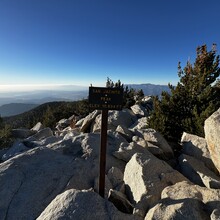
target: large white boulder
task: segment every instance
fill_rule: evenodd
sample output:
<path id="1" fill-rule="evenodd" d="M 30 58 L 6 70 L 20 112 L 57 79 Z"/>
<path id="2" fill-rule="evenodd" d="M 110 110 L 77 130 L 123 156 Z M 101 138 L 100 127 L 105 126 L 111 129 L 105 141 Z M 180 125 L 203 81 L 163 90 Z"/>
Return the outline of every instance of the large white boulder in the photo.
<path id="1" fill-rule="evenodd" d="M 129 128 L 137 119 L 137 118 L 131 110 L 127 109 L 123 109 L 122 111 L 114 111 L 110 110 L 108 113 L 108 129 L 114 131 L 115 131 L 118 126 L 119 125 Z M 91 131 L 94 132 L 99 132 L 101 129 L 101 115 L 102 114 L 98 115 L 92 125 L 92 127 Z"/>
<path id="2" fill-rule="evenodd" d="M 100 147 L 100 133 L 86 133 L 81 135 L 77 136 L 72 140 L 72 145 L 70 139 L 69 147 L 63 149 L 66 154 L 72 156 L 73 158 L 77 157 L 80 162 L 75 169 L 75 171 L 66 189 L 76 188 L 77 189 L 88 189 L 92 187 L 95 179 L 99 174 L 99 169 Z M 125 162 L 114 157 L 113 154 L 114 151 L 119 149 L 120 142 L 126 142 L 126 140 L 117 133 L 113 132 L 108 132 L 107 138 L 106 159 L 106 172 L 114 166 L 123 171 L 125 166 Z"/>
<path id="3" fill-rule="evenodd" d="M 206 167 L 204 163 L 191 156 L 182 154 L 179 158 L 179 163 L 181 171 L 181 173 L 185 175 L 189 180 L 196 184 L 201 186 L 205 186 L 208 188 L 213 188 L 220 189 L 220 177 Z"/>
<path id="4" fill-rule="evenodd" d="M 131 141 L 133 136 L 133 132 L 126 127 L 122 125 L 118 125 L 116 129 L 116 132 L 120 133 L 129 143 Z"/>
<path id="5" fill-rule="evenodd" d="M 207 142 L 209 151 L 213 162 L 220 173 L 220 108 L 215 112 L 207 119 L 206 119 L 204 128 L 205 132 L 205 138 Z"/>
<path id="6" fill-rule="evenodd" d="M 9 219 L 14 219 L 15 215 L 19 219 L 26 219 L 26 215 L 32 219 L 36 218 L 36 213 L 39 213 L 51 199 L 63 190 L 75 187 L 79 189 L 88 189 L 94 186 L 94 180 L 99 174 L 100 134 L 90 134 L 82 134 L 75 137 L 70 137 L 69 139 L 60 141 L 50 145 L 51 149 L 45 147 L 41 148 L 37 148 L 31 151 L 28 151 L 1 164 L 2 166 L 3 174 L 0 167 L 0 183 L 2 186 L 2 192 L 0 191 L 2 202 L 0 200 L 0 206 L 2 217 L 1 219 L 4 219 L 5 215 L 9 216 Z M 126 140 L 121 137 L 118 133 L 108 132 L 108 137 L 106 171 L 114 165 L 123 172 L 125 164 L 123 161 L 119 160 L 112 156 L 112 152 L 118 149 L 121 142 Z M 3 201 L 5 195 L 9 200 Z M 15 211 L 18 207 L 19 211 L 15 214 Z M 23 210 L 26 205 L 27 210 Z M 117 178 L 122 179 L 122 177 Z M 29 206 L 34 206 L 30 208 Z"/>
<path id="7" fill-rule="evenodd" d="M 24 153 L 14 157 L 0 164 L 0 219 L 20 220 L 21 219 L 36 219 L 45 208 L 55 197 L 58 194 L 65 188 L 74 171 L 74 167 L 77 163 L 67 156 L 65 156 L 47 148 L 35 148 Z"/>
<path id="8" fill-rule="evenodd" d="M 61 119 L 58 123 L 57 121 L 56 128 L 56 129 L 60 131 L 67 127 L 71 124 L 71 120 L 69 119 Z"/>
<path id="9" fill-rule="evenodd" d="M 131 105 L 131 109 L 136 116 L 139 117 L 144 117 L 148 116 L 148 111 L 145 109 L 147 108 L 145 108 L 141 105 L 136 104 L 132 106 Z"/>
<path id="10" fill-rule="evenodd" d="M 208 147 L 207 143 L 205 139 L 196 135 L 191 134 L 184 132 L 181 139 L 182 149 L 183 154 L 186 154 L 194 157 L 201 161 L 203 161 L 208 168 L 213 171 L 216 172 L 217 170 L 215 166 L 212 161 Z"/>
<path id="11" fill-rule="evenodd" d="M 136 211 L 140 216 L 145 217 L 146 212 L 154 205 L 160 200 L 160 196 L 163 189 L 169 185 L 172 185 L 176 183 L 187 179 L 181 174 L 168 165 L 167 163 L 157 158 L 149 152 L 145 152 L 144 154 L 134 154 L 130 161 L 126 164 L 124 175 L 124 181 L 126 185 L 126 190 L 130 200 L 135 206 Z"/>
<path id="12" fill-rule="evenodd" d="M 145 129 L 141 130 L 143 137 L 147 142 L 153 143 L 152 144 L 157 146 L 164 152 L 164 156 L 166 156 L 168 160 L 169 159 L 174 157 L 174 153 L 173 150 L 164 137 L 158 132 L 153 129 Z"/>
<path id="13" fill-rule="evenodd" d="M 12 136 L 15 138 L 17 138 L 21 139 L 26 138 L 36 133 L 35 131 L 29 129 L 23 128 L 19 128 L 17 129 L 12 129 L 11 134 L 12 132 Z"/>
<path id="14" fill-rule="evenodd" d="M 31 148 L 29 148 L 22 143 L 22 142 L 18 140 L 13 143 L 12 147 L 9 148 L 2 157 L 2 159 L 1 157 L 2 161 L 5 161 L 9 159 L 10 158 L 22 153 L 23 152 L 24 152 L 30 149 Z"/>
<path id="15" fill-rule="evenodd" d="M 53 130 L 52 132 L 51 128 L 47 127 L 48 128 L 44 128 L 40 130 L 35 134 L 25 139 L 28 141 L 39 141 L 49 137 L 53 136 Z"/>
<path id="16" fill-rule="evenodd" d="M 46 147 L 50 148 L 58 152 L 60 152 L 66 155 L 67 155 L 71 156 L 75 158 L 75 157 L 79 157 L 83 155 L 81 144 L 81 141 L 84 137 L 84 135 L 77 135 L 79 136 L 69 138 L 67 139 L 64 138 L 60 140 L 58 138 L 56 142 L 51 142 L 51 143 L 46 145 Z"/>
<path id="17" fill-rule="evenodd" d="M 148 118 L 146 117 L 142 117 L 138 119 L 135 123 L 130 126 L 130 130 L 131 128 L 134 132 L 136 130 L 147 129 L 148 122 Z"/>
<path id="18" fill-rule="evenodd" d="M 159 202 L 152 208 L 150 209 L 145 218 L 145 220 L 197 220 L 206 220 L 210 219 L 208 214 L 204 209 L 204 204 L 200 201 L 196 199 L 191 199 L 193 198 L 182 200 L 174 200 L 168 198 L 164 199 L 163 199 Z"/>
<path id="19" fill-rule="evenodd" d="M 107 220 L 111 219 L 118 220 L 140 220 L 138 216 L 126 214 L 121 212 L 116 209 L 112 203 L 106 200 L 101 197 L 96 193 L 90 190 L 85 190 L 79 191 L 81 190 L 70 189 L 61 194 L 56 197 L 37 219 L 38 220 L 47 220 L 70 219 L 74 219 L 93 220 L 91 219 L 98 220 Z"/>
<path id="20" fill-rule="evenodd" d="M 219 204 L 220 198 L 220 190 L 218 189 L 209 189 L 205 187 L 201 187 L 197 185 L 192 185 L 194 184 L 184 181 L 183 182 L 179 182 L 174 185 L 169 186 L 164 189 L 161 194 L 161 199 L 169 199 L 174 201 L 172 202 L 182 202 L 180 201 L 187 203 L 189 199 L 193 199 L 201 201 L 204 205 L 202 210 L 197 210 L 203 212 L 203 210 L 207 210 L 205 211 L 210 214 L 214 212 L 213 211 L 217 209 L 219 211 L 220 209 L 220 202 Z M 215 214 L 218 214 L 219 212 L 215 212 Z M 220 215 L 219 214 L 218 219 L 220 219 Z M 192 210 L 192 212 L 194 211 L 196 210 Z"/>
<path id="21" fill-rule="evenodd" d="M 94 111 L 84 118 L 80 120 L 76 123 L 76 127 L 80 126 L 80 131 L 83 132 L 89 132 L 90 130 L 91 125 L 96 118 L 101 112 L 100 110 L 94 110 Z"/>
<path id="22" fill-rule="evenodd" d="M 34 127 L 31 128 L 32 131 L 36 131 L 37 132 L 45 127 L 43 125 L 41 122 L 37 122 L 39 123 L 36 123 Z"/>
<path id="23" fill-rule="evenodd" d="M 126 162 L 127 162 L 131 159 L 134 154 L 139 153 L 144 153 L 148 154 L 148 149 L 143 147 L 135 142 L 127 143 L 122 142 L 120 146 L 119 150 L 114 152 L 113 155 L 117 158 Z"/>

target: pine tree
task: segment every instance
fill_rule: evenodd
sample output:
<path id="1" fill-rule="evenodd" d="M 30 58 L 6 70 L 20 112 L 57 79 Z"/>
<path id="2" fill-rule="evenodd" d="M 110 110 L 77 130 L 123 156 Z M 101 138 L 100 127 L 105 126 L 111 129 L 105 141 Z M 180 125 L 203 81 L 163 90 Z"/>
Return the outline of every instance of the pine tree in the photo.
<path id="1" fill-rule="evenodd" d="M 135 101 L 140 101 L 144 96 L 143 90 L 136 90 L 132 88 L 129 89 L 128 86 L 124 86 L 124 84 L 122 84 L 120 80 L 114 83 L 108 76 L 107 78 L 106 87 L 109 88 L 122 88 L 123 90 L 123 107 L 125 108 L 129 108 L 137 102 Z"/>
<path id="2" fill-rule="evenodd" d="M 163 92 L 160 99 L 157 97 L 154 98 L 154 111 L 151 116 L 149 122 L 149 126 L 161 132 L 170 140 L 179 141 L 183 131 L 195 134 L 200 136 L 204 136 L 204 132 L 203 128 L 205 119 L 220 107 L 220 92 L 218 78 L 220 74 L 219 61 L 219 55 L 216 55 L 216 49 L 214 46 L 211 51 L 207 51 L 207 46 L 204 45 L 197 48 L 197 56 L 193 65 L 188 61 L 185 68 L 183 70 L 179 62 L 178 67 L 178 76 L 181 78 L 176 87 L 169 84 L 172 93 Z"/>
<path id="3" fill-rule="evenodd" d="M 56 117 L 55 119 L 54 114 L 50 106 L 48 105 L 46 110 L 44 114 L 43 113 L 43 117 L 42 121 L 43 120 L 42 122 L 44 126 L 53 128 L 55 126 L 56 122 Z"/>
<path id="4" fill-rule="evenodd" d="M 3 120 L 0 114 L 0 127 L 1 129 L 3 122 Z"/>
<path id="5" fill-rule="evenodd" d="M 0 132 L 0 149 L 9 147 L 12 143 L 14 140 L 11 135 L 11 128 L 12 130 L 11 126 L 10 126 L 6 124 L 6 125 L 2 123 L 1 125 Z"/>
<path id="6" fill-rule="evenodd" d="M 220 89 L 220 80 L 219 78 L 216 82 L 215 87 L 218 89 Z"/>

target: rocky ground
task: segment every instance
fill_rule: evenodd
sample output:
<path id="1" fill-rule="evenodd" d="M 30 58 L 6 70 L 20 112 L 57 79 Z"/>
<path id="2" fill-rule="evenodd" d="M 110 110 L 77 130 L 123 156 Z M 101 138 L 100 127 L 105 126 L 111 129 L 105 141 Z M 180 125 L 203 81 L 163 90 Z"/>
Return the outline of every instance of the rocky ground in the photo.
<path id="1" fill-rule="evenodd" d="M 181 154 L 177 157 L 172 148 L 160 133 L 152 129 L 147 129 L 147 118 L 151 102 L 151 98 L 145 98 L 141 104 L 137 104 L 128 109 L 120 111 L 109 111 L 108 124 L 108 133 L 106 163 L 105 199 L 98 194 L 99 158 L 101 119 L 101 111 L 94 111 L 85 118 L 75 121 L 74 116 L 67 119 L 62 119 L 57 124 L 55 133 L 49 128 L 44 128 L 40 122 L 31 129 L 13 129 L 13 135 L 18 139 L 10 149 L 0 151 L 1 162 L 0 166 L 0 220 L 21 220 L 88 219 L 104 220 L 111 219 L 118 220 L 129 219 L 140 220 L 197 219 L 201 220 L 210 219 L 215 220 L 220 218 L 220 109 L 205 121 L 205 139 L 191 134 L 184 133 L 181 142 Z"/>

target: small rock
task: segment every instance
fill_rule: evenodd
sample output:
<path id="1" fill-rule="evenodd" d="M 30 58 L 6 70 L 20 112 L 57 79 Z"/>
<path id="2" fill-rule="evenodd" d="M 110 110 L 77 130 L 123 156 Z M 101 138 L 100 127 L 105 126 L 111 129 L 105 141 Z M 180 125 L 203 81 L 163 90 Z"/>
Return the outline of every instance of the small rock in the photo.
<path id="1" fill-rule="evenodd" d="M 133 212 L 133 207 L 132 205 L 128 200 L 124 194 L 115 190 L 111 189 L 109 192 L 108 196 L 108 200 L 113 203 L 118 210 L 124 213 L 132 214 Z"/>
<path id="2" fill-rule="evenodd" d="M 116 167 L 111 167 L 113 168 L 109 169 L 108 174 L 107 173 L 108 178 L 110 181 L 113 187 L 113 189 L 123 182 L 123 174 L 120 169 Z"/>
<path id="3" fill-rule="evenodd" d="M 10 147 L 2 157 L 2 161 L 4 161 L 8 160 L 8 159 L 13 157 L 26 151 L 30 149 L 31 148 L 29 148 L 26 146 L 20 141 L 15 141 L 12 146 L 13 147 Z"/>
<path id="4" fill-rule="evenodd" d="M 158 132 L 153 129 L 146 129 L 141 132 L 143 132 L 143 136 L 146 141 L 152 143 L 152 144 L 157 146 L 164 152 L 164 156 L 166 156 L 168 160 L 169 159 L 174 157 L 174 153 L 171 147 L 162 135 Z"/>
<path id="5" fill-rule="evenodd" d="M 132 131 L 131 131 L 126 127 L 122 125 L 118 125 L 116 129 L 116 132 L 120 133 L 129 143 L 131 140 L 133 135 Z"/>
<path id="6" fill-rule="evenodd" d="M 39 122 L 32 128 L 31 129 L 32 131 L 36 131 L 37 132 L 45 127 L 43 125 L 41 122 Z"/>
<path id="7" fill-rule="evenodd" d="M 37 133 L 27 138 L 26 139 L 26 140 L 31 141 L 41 140 L 49 137 L 53 136 L 53 133 L 51 129 L 49 128 L 45 128 L 40 130 L 37 132 Z"/>
<path id="8" fill-rule="evenodd" d="M 12 135 L 14 138 L 18 138 L 21 139 L 26 138 L 36 133 L 37 132 L 28 129 L 22 128 L 18 129 L 12 129 Z"/>
<path id="9" fill-rule="evenodd" d="M 113 188 L 111 183 L 108 178 L 106 174 L 105 177 L 105 198 L 109 197 L 108 196 L 108 194 L 111 188 L 112 189 Z M 95 192 L 99 193 L 99 177 L 97 177 L 94 182 L 94 188 Z"/>
<path id="10" fill-rule="evenodd" d="M 131 105 L 131 109 L 136 116 L 140 118 L 140 117 L 144 117 L 148 116 L 148 113 L 146 109 L 141 105 L 136 104 L 132 106 Z"/>

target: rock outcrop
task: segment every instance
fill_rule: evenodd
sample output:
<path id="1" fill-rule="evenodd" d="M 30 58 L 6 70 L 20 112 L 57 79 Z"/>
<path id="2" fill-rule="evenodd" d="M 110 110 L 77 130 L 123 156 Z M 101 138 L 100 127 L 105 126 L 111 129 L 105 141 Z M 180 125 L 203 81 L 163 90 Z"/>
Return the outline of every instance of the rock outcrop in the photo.
<path id="1" fill-rule="evenodd" d="M 167 187 L 163 190 L 161 195 L 161 199 L 165 199 L 169 198 L 170 200 L 177 201 L 181 201 L 187 203 L 189 199 L 193 199 L 198 200 L 204 204 L 202 209 L 197 210 L 198 212 L 202 212 L 205 210 L 208 215 L 210 216 L 215 209 L 219 210 L 220 206 L 220 190 L 218 189 L 208 189 L 204 187 L 201 187 L 197 185 L 193 185 L 188 182 L 183 181 L 185 182 L 180 182 L 172 186 Z M 189 210 L 194 211 L 192 208 Z M 220 216 L 217 217 L 220 218 Z"/>
<path id="2" fill-rule="evenodd" d="M 120 220 L 137 220 L 141 218 L 132 215 L 126 214 L 121 212 L 111 203 L 101 197 L 96 193 L 89 190 L 85 190 L 79 191 L 81 190 L 70 189 L 61 194 L 57 196 L 36 220 L 47 220 L 70 219 L 84 219 L 109 220 L 109 216 L 111 216 L 111 219 Z"/>
<path id="3" fill-rule="evenodd" d="M 18 138 L 9 149 L 1 150 L 0 177 L 0 220 L 25 220 L 36 219 L 40 220 L 77 219 L 84 219 L 147 220 L 166 220 L 197 219 L 201 220 L 212 219 L 220 219 L 220 140 L 220 109 L 205 121 L 205 138 L 190 134 L 184 132 L 181 142 L 182 148 L 178 158 L 176 158 L 172 147 L 159 132 L 147 127 L 148 115 L 152 107 L 152 99 L 147 97 L 140 102 L 135 104 L 132 109 L 125 109 L 121 111 L 109 111 L 108 118 L 105 188 L 105 198 L 100 197 L 98 193 L 101 111 L 94 111 L 86 117 L 78 120 L 74 115 L 67 119 L 61 119 L 57 124 L 56 129 L 46 128 L 39 122 L 31 129 L 15 129 L 13 134 Z"/>
<path id="4" fill-rule="evenodd" d="M 185 132 L 184 132 L 182 136 L 181 141 L 183 148 L 182 150 L 183 154 L 189 155 L 205 163 L 206 166 L 210 169 L 215 172 L 217 172 L 217 170 L 211 158 L 207 143 L 206 139 L 198 136 L 196 135 L 189 134 Z"/>
<path id="5" fill-rule="evenodd" d="M 182 174 L 175 170 L 171 167 L 165 162 L 156 158 L 156 157 L 149 152 L 145 152 L 144 154 L 135 154 L 127 164 L 125 168 L 124 177 L 124 181 L 126 185 L 126 190 L 129 197 L 133 204 L 135 204 L 135 212 L 139 214 L 140 216 L 144 217 L 149 208 L 156 204 L 160 200 L 160 196 L 162 191 L 165 187 L 182 181 L 187 180 Z"/>
<path id="6" fill-rule="evenodd" d="M 213 172 L 207 168 L 203 162 L 198 160 L 198 159 L 191 157 L 192 156 L 182 154 L 179 158 L 179 163 L 181 171 L 186 177 L 194 183 L 201 186 L 205 186 L 208 188 L 213 188 L 220 189 L 220 177 L 218 176 Z"/>
<path id="7" fill-rule="evenodd" d="M 209 151 L 213 162 L 220 173 L 220 109 L 217 110 L 219 111 L 214 112 L 205 122 L 205 128 L 204 126 L 205 132 L 205 136 L 208 146 Z"/>
<path id="8" fill-rule="evenodd" d="M 65 156 L 45 147 L 41 147 L 30 150 L 12 158 L 0 164 L 0 215 L 0 219 L 34 219 L 38 217 L 45 208 L 56 196 L 58 194 L 62 192 L 69 181 L 74 171 L 73 167 L 77 164 L 69 157 Z"/>

